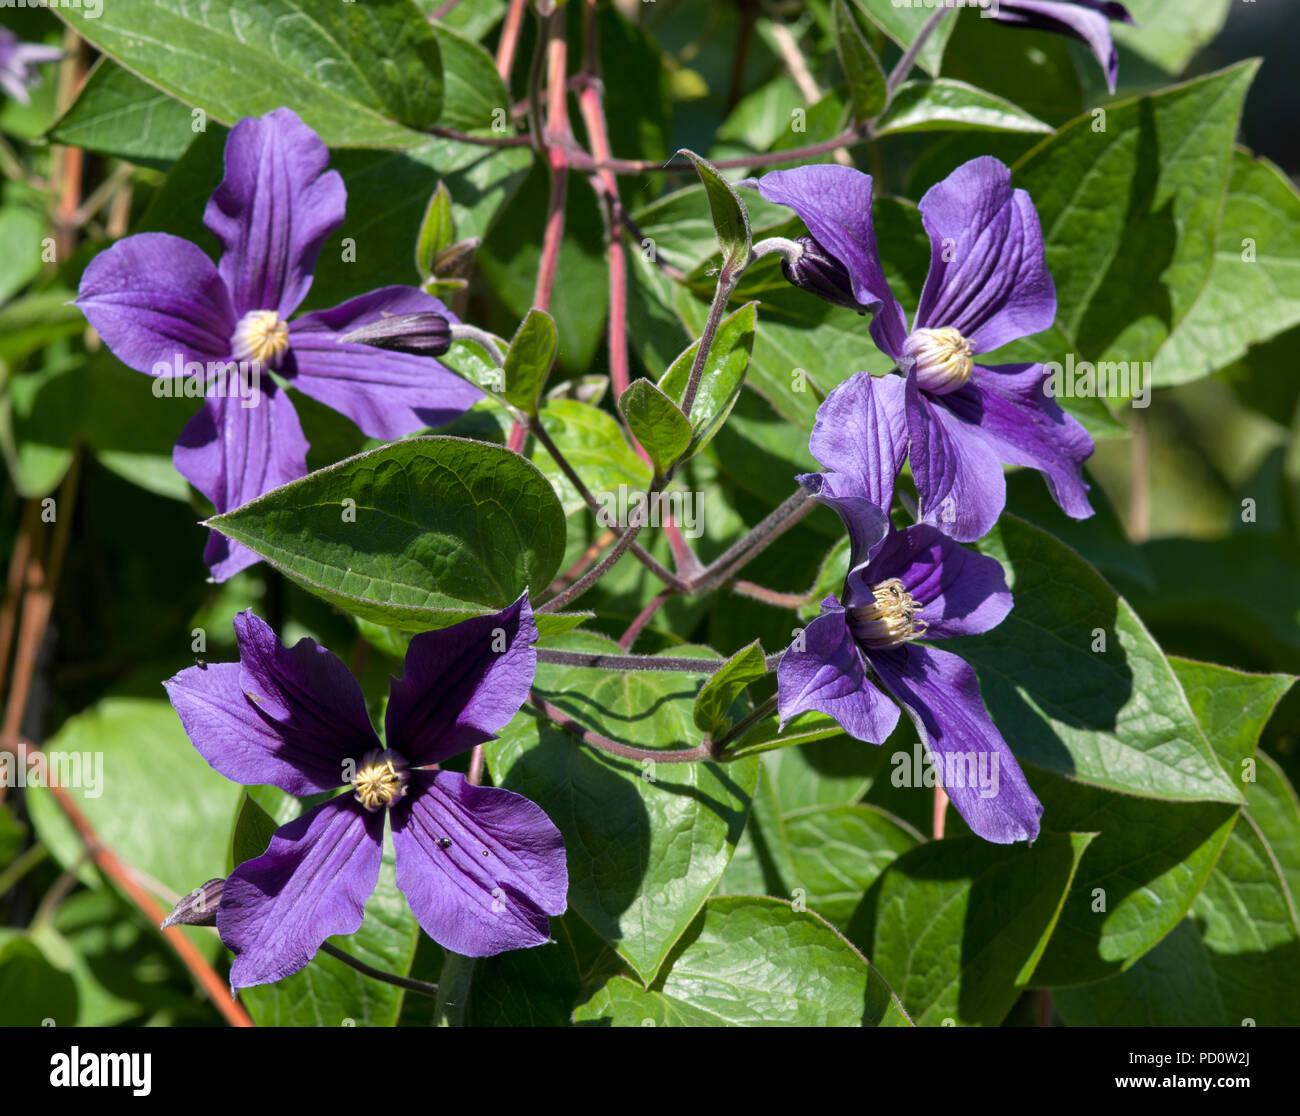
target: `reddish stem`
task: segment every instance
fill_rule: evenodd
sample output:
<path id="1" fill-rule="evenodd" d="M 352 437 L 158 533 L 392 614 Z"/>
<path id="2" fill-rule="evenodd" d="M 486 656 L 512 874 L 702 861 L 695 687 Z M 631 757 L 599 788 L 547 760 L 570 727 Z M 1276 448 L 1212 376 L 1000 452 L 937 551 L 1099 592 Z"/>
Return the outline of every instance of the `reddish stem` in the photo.
<path id="1" fill-rule="evenodd" d="M 503 23 L 496 56 L 496 67 L 501 77 L 508 85 L 518 44 L 526 6 L 526 0 L 510 0 L 510 4 Z"/>
<path id="2" fill-rule="evenodd" d="M 665 589 L 656 594 L 638 614 L 618 641 L 620 648 L 625 651 L 630 649 L 638 636 L 662 605 L 672 594 L 672 589 Z"/>

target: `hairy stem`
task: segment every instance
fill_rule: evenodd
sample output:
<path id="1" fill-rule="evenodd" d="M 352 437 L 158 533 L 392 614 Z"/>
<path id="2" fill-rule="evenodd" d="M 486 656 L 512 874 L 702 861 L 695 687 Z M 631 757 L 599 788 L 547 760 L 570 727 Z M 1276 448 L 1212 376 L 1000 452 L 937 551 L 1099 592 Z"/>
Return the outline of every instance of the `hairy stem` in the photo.
<path id="1" fill-rule="evenodd" d="M 706 675 L 712 675 L 723 665 L 723 661 L 680 657 L 632 655 L 611 655 L 596 653 L 566 651 L 552 648 L 538 648 L 536 652 L 538 663 L 573 667 L 603 669 L 621 672 L 636 671 L 662 671 Z M 770 673 L 782 657 L 780 653 L 766 657 L 765 667 Z"/>
<path id="2" fill-rule="evenodd" d="M 649 760 L 656 763 L 686 763 L 706 761 L 712 759 L 708 747 L 703 745 L 688 749 L 672 750 L 647 749 L 624 744 L 585 727 L 533 692 L 527 703 L 550 721 L 592 747 L 624 759 L 642 761 Z"/>
<path id="3" fill-rule="evenodd" d="M 894 93 L 910 73 L 921 51 L 951 10 L 946 7 L 939 7 L 931 15 L 893 69 L 887 78 L 887 90 L 891 98 Z"/>
<path id="4" fill-rule="evenodd" d="M 733 741 L 740 738 L 754 726 L 764 720 L 777 710 L 778 696 L 773 694 L 748 714 L 733 725 L 724 733 L 710 742 L 711 752 L 714 757 L 719 759 L 724 758 L 725 749 Z"/>

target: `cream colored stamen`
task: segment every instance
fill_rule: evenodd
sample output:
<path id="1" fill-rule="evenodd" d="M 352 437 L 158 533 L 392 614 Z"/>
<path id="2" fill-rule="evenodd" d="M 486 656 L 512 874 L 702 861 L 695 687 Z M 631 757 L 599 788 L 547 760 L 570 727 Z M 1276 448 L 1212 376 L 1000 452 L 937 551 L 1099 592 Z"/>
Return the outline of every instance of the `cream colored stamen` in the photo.
<path id="1" fill-rule="evenodd" d="M 893 578 L 872 586 L 873 604 L 848 609 L 848 618 L 851 631 L 860 644 L 867 648 L 881 650 L 897 647 L 924 634 L 926 630 L 926 622 L 918 617 L 919 607 L 898 578 Z"/>
<path id="2" fill-rule="evenodd" d="M 355 799 L 368 811 L 373 812 L 393 804 L 405 795 L 409 778 L 405 762 L 389 750 L 372 750 L 365 755 L 352 781 Z"/>
<path id="3" fill-rule="evenodd" d="M 242 318 L 236 328 L 232 341 L 233 356 L 236 361 L 256 361 L 266 367 L 275 368 L 289 347 L 290 338 L 288 324 L 273 310 L 259 310 L 250 312 Z"/>
<path id="4" fill-rule="evenodd" d="M 947 394 L 963 386 L 971 377 L 974 368 L 971 343 L 958 331 L 952 328 L 918 329 L 909 336 L 904 347 L 904 357 L 911 360 L 916 373 L 918 385 L 922 390 L 935 394 Z"/>

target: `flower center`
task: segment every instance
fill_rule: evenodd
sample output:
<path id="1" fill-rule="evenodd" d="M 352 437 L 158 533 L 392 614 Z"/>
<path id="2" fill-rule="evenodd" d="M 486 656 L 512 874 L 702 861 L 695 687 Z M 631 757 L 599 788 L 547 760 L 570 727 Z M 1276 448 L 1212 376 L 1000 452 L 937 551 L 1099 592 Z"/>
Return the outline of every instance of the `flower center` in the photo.
<path id="1" fill-rule="evenodd" d="M 957 390 L 970 379 L 973 371 L 972 348 L 970 342 L 954 328 L 919 329 L 910 334 L 904 346 L 904 357 L 910 360 L 916 373 L 918 386 L 929 393 L 942 395 Z"/>
<path id="2" fill-rule="evenodd" d="M 275 368 L 289 347 L 289 325 L 273 310 L 259 310 L 246 313 L 236 327 L 232 340 L 233 357 L 238 361 L 256 361 L 266 367 Z"/>
<path id="3" fill-rule="evenodd" d="M 354 789 L 354 797 L 367 811 L 372 812 L 391 805 L 402 798 L 406 793 L 409 775 L 405 761 L 390 750 L 377 749 L 367 752 L 351 782 Z"/>
<path id="4" fill-rule="evenodd" d="M 879 650 L 897 647 L 908 641 L 923 636 L 927 624 L 917 616 L 919 608 L 900 580 L 894 577 L 871 587 L 874 599 L 872 604 L 848 609 L 848 620 L 851 632 L 860 644 L 866 648 Z"/>

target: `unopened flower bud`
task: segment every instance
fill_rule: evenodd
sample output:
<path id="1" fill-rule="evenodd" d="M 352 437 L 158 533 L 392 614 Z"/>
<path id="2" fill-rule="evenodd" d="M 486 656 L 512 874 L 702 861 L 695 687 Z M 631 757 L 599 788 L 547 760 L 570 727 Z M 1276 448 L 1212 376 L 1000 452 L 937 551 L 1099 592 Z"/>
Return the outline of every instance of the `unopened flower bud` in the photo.
<path id="1" fill-rule="evenodd" d="M 161 925 L 162 930 L 176 925 L 215 926 L 218 908 L 224 887 L 225 878 L 215 878 L 208 881 L 182 898 Z"/>
<path id="2" fill-rule="evenodd" d="M 451 343 L 450 322 L 442 315 L 431 311 L 410 314 L 388 315 L 358 328 L 339 338 L 340 343 L 359 343 L 386 350 L 422 356 L 439 356 L 447 352 Z"/>
<path id="3" fill-rule="evenodd" d="M 781 269 L 787 281 L 831 303 L 865 313 L 866 309 L 856 298 L 851 277 L 844 265 L 811 236 L 803 236 L 793 239 L 800 251 L 782 255 Z"/>

